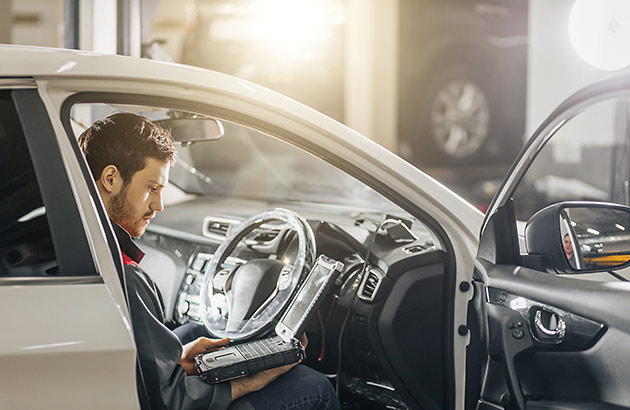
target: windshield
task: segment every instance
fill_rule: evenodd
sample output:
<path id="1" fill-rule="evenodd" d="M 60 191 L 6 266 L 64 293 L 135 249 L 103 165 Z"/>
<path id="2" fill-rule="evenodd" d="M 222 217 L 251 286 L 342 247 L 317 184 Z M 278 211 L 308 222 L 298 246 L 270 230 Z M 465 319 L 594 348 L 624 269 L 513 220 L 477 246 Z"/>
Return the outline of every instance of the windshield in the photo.
<path id="1" fill-rule="evenodd" d="M 393 208 L 393 204 L 367 186 L 326 162 L 315 156 L 280 140 L 253 129 L 222 120 L 225 132 L 221 140 L 198 142 L 180 147 L 178 160 L 171 172 L 171 182 L 188 193 L 225 197 L 256 199 L 270 202 L 283 201 L 310 202 L 370 208 Z"/>
<path id="2" fill-rule="evenodd" d="M 175 142 L 178 149 L 178 158 L 171 171 L 169 182 L 188 194 L 223 198 L 252 199 L 269 203 L 286 202 L 301 202 L 318 203 L 370 210 L 391 210 L 399 213 L 401 209 L 366 185 L 318 157 L 279 139 L 246 126 L 197 114 L 159 107 L 118 104 L 89 103 L 73 105 L 71 117 L 75 135 L 79 135 L 97 119 L 101 119 L 114 112 L 122 110 L 135 112 L 163 126 L 163 121 L 178 119 L 178 129 L 201 131 L 193 122 L 205 119 L 219 122 L 224 134 L 220 139 L 190 142 Z M 201 136 L 188 133 L 179 136 L 172 129 L 175 141 L 193 139 Z M 191 127 L 186 126 L 185 121 L 191 122 Z"/>

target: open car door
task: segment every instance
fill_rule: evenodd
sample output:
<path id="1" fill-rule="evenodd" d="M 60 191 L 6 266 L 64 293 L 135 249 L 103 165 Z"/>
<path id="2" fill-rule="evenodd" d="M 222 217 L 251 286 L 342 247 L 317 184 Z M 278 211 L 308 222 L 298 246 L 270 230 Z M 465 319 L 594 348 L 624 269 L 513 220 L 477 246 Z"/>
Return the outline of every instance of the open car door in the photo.
<path id="1" fill-rule="evenodd" d="M 471 338 L 467 353 L 467 409 L 571 409 L 615 409 L 630 408 L 630 390 L 627 385 L 630 374 L 630 289 L 627 272 L 630 260 L 630 232 L 628 206 L 630 77 L 626 76 L 605 81 L 581 90 L 562 103 L 535 132 L 515 163 L 490 207 L 483 224 L 473 280 L 474 296 L 469 307 L 468 322 Z M 574 150 L 572 160 L 561 154 Z"/>

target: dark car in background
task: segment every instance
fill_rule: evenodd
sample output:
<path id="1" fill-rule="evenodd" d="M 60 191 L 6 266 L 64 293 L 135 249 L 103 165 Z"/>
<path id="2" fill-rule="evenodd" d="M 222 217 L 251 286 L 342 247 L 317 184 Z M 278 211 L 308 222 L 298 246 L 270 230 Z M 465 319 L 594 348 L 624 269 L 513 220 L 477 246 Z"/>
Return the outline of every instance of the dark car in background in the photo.
<path id="1" fill-rule="evenodd" d="M 482 163 L 490 159 L 496 162 L 511 162 L 522 145 L 525 125 L 527 60 L 528 0 L 492 0 L 486 1 L 464 0 L 402 0 L 400 13 L 399 124 L 400 154 L 419 166 L 469 165 Z"/>

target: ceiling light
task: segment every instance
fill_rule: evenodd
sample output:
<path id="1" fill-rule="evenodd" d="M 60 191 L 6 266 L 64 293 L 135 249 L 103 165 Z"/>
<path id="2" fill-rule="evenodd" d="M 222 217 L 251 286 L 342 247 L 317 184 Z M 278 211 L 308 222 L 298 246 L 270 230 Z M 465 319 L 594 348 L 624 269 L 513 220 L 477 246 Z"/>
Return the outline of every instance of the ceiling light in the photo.
<path id="1" fill-rule="evenodd" d="M 591 228 L 587 228 L 587 232 L 588 232 L 594 235 L 599 235 L 600 233 L 600 232 L 596 230 Z"/>
<path id="2" fill-rule="evenodd" d="M 332 20 L 335 25 L 340 25 L 345 23 L 345 19 L 344 15 L 340 14 L 337 14 L 333 16 Z"/>
<path id="3" fill-rule="evenodd" d="M 569 34 L 572 45 L 581 58 L 591 65 L 602 70 L 611 71 L 620 69 L 630 64 L 630 0 L 576 0 L 571 9 L 569 20 Z"/>
<path id="4" fill-rule="evenodd" d="M 615 224 L 616 225 L 614 226 L 620 230 L 625 231 L 626 228 L 623 226 L 619 224 Z"/>

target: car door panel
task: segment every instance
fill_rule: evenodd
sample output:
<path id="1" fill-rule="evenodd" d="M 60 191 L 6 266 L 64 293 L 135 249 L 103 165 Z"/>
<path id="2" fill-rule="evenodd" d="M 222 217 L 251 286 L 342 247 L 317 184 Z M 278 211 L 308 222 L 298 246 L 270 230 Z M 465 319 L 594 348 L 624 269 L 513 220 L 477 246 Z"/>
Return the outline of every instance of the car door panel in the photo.
<path id="1" fill-rule="evenodd" d="M 111 296 L 99 276 L 92 278 L 50 281 L 32 280 L 30 284 L 9 284 L 6 278 L 0 279 L 0 299 L 4 306 L 11 307 L 11 314 L 4 315 L 0 348 L 0 385 L 0 408 L 13 409 L 53 408 L 74 409 L 85 409 L 88 402 L 91 409 L 138 408 L 134 377 L 135 371 L 135 351 L 120 313 L 112 302 Z M 35 386 L 29 393 L 25 393 L 25 386 Z"/>
<path id="2" fill-rule="evenodd" d="M 489 341 L 487 345 L 489 356 L 481 401 L 516 409 L 588 409 L 592 408 L 615 409 L 630 403 L 630 393 L 626 388 L 630 365 L 630 356 L 624 354 L 622 346 L 630 346 L 630 335 L 626 330 L 630 324 L 624 314 L 630 306 L 627 296 L 630 283 L 591 282 L 537 271 L 513 265 L 494 265 L 482 259 L 477 259 L 477 274 L 483 279 L 487 309 Z M 566 320 L 566 335 L 560 344 L 538 342 L 532 310 L 541 308 L 550 309 Z M 519 321 L 523 326 L 516 326 Z"/>
<path id="3" fill-rule="evenodd" d="M 103 280 L 102 265 L 96 265 L 83 219 L 86 212 L 94 212 L 91 208 L 79 209 L 73 189 L 77 189 L 78 181 L 69 178 L 50 119 L 34 84 L 12 86 L 9 82 L 8 89 L 1 92 L 0 132 L 4 156 L 0 156 L 5 176 L 3 190 L 9 194 L 0 201 L 5 211 L 8 202 L 17 209 L 10 218 L 3 212 L 0 273 L 0 298 L 5 312 L 0 343 L 0 408 L 63 408 L 67 409 L 102 408 L 139 408 L 135 379 L 135 349 L 129 325 L 120 306 L 114 300 L 111 289 Z M 24 191 L 24 184 L 11 178 L 14 159 L 19 161 L 34 183 L 35 189 Z M 54 251 L 42 252 L 42 242 Z M 30 223 L 37 223 L 36 230 L 26 230 Z M 37 386 L 25 391 L 25 386 Z"/>

